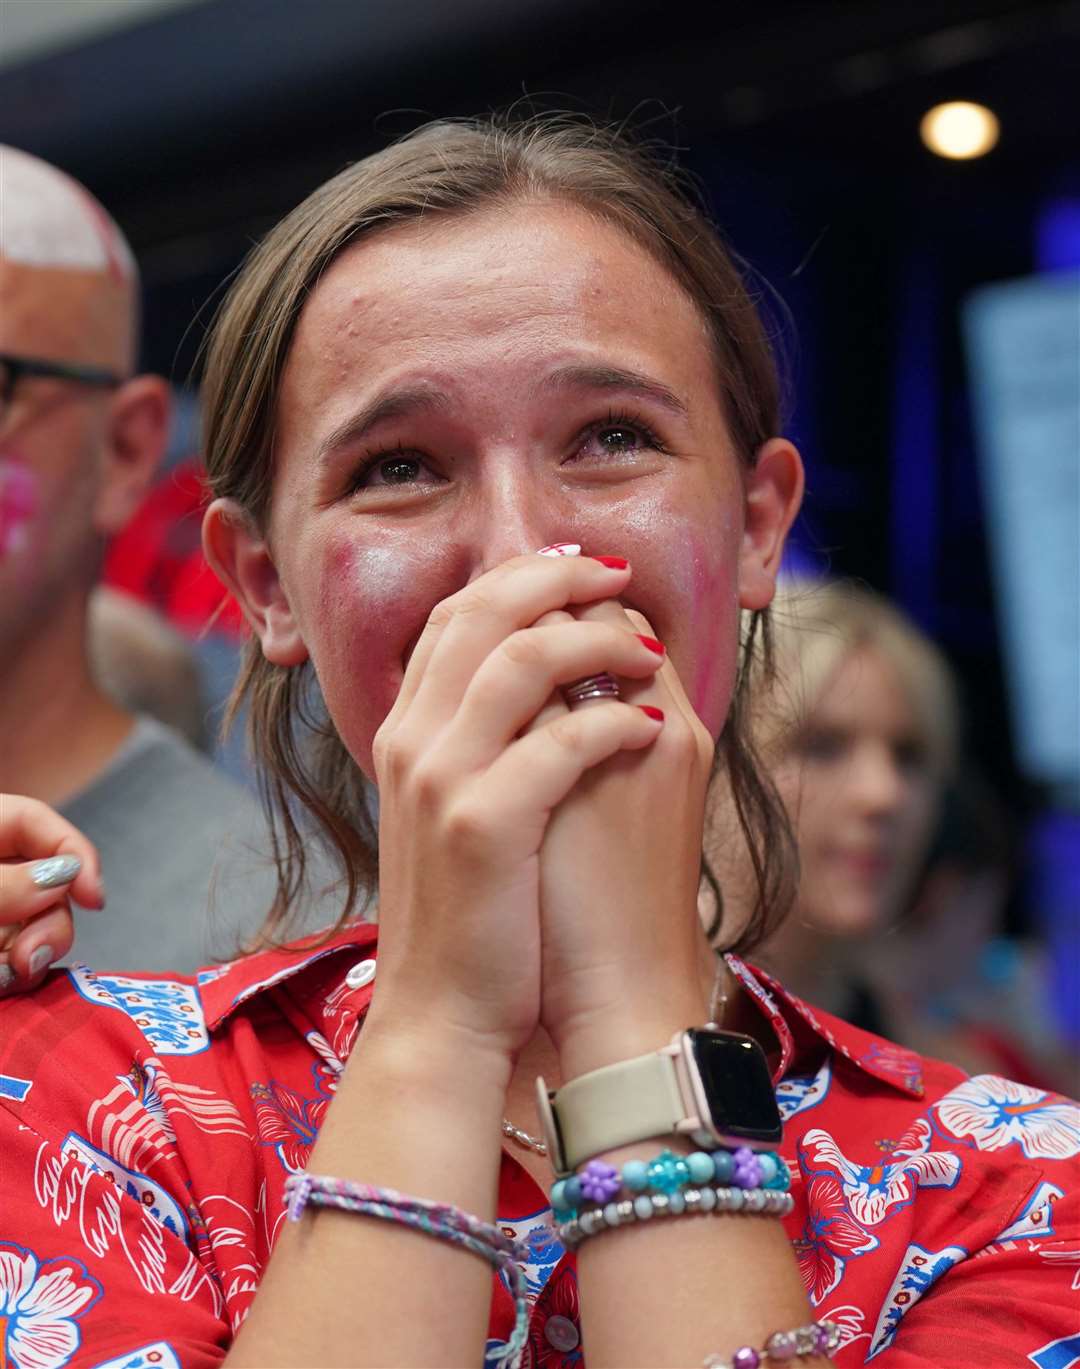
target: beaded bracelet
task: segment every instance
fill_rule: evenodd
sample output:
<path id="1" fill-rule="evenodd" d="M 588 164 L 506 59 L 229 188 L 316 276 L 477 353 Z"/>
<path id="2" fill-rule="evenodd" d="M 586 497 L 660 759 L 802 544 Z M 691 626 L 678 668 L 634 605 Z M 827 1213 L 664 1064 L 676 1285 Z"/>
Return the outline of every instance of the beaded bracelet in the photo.
<path id="1" fill-rule="evenodd" d="M 715 1183 L 722 1188 L 730 1186 L 746 1190 L 761 1188 L 783 1192 L 790 1190 L 791 1176 L 786 1162 L 775 1152 L 756 1152 L 742 1146 L 736 1150 L 720 1149 L 714 1152 L 697 1151 L 684 1156 L 665 1149 L 651 1161 L 632 1160 L 625 1163 L 621 1170 L 601 1160 L 590 1160 L 578 1174 L 555 1183 L 551 1191 L 551 1202 L 557 1218 L 571 1218 L 585 1201 L 603 1204 L 623 1196 L 631 1198 L 648 1190 L 669 1195 L 689 1187 Z"/>
<path id="2" fill-rule="evenodd" d="M 761 1350 L 748 1346 L 739 1347 L 728 1359 L 711 1353 L 703 1363 L 703 1369 L 757 1369 L 764 1364 L 787 1362 L 795 1358 L 832 1354 L 840 1345 L 840 1330 L 837 1324 L 829 1320 L 824 1320 L 790 1330 L 772 1333 Z"/>
<path id="3" fill-rule="evenodd" d="M 689 1216 L 699 1212 L 734 1213 L 742 1212 L 784 1217 L 794 1209 L 794 1199 L 790 1193 L 761 1189 L 746 1190 L 735 1188 L 702 1186 L 678 1191 L 671 1194 L 639 1194 L 636 1198 L 609 1202 L 571 1217 L 557 1226 L 557 1235 L 564 1247 L 573 1248 L 600 1231 L 664 1216 Z"/>
<path id="4" fill-rule="evenodd" d="M 527 1339 L 529 1314 L 526 1279 L 521 1266 L 527 1259 L 527 1251 L 500 1228 L 455 1207 L 408 1196 L 393 1190 L 303 1172 L 289 1176 L 284 1185 L 289 1221 L 299 1221 L 306 1205 L 332 1207 L 405 1225 L 426 1234 L 462 1247 L 483 1258 L 507 1278 L 515 1305 L 515 1324 L 502 1358 L 505 1364 L 512 1364 L 524 1347 Z"/>

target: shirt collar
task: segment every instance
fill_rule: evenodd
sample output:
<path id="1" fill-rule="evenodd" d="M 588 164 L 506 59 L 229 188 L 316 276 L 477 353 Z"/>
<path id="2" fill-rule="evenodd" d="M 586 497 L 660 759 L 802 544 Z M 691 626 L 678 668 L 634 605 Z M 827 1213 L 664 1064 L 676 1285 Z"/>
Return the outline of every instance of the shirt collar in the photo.
<path id="1" fill-rule="evenodd" d="M 297 978 L 319 965 L 318 979 L 322 985 L 329 979 L 342 979 L 356 962 L 358 954 L 374 960 L 378 932 L 375 923 L 356 922 L 331 935 L 324 931 L 307 936 L 284 947 L 247 956 L 199 972 L 197 979 L 209 1029 L 213 1031 L 222 1026 L 235 1010 L 255 997 Z M 353 1006 L 366 1010 L 373 988 L 369 980 L 358 992 Z M 307 986 L 296 984 L 294 988 L 302 993 Z"/>
<path id="2" fill-rule="evenodd" d="M 197 978 L 210 1031 L 220 1028 L 236 1009 L 258 996 L 288 983 L 290 997 L 304 1002 L 308 1019 L 330 1041 L 343 1009 L 353 1021 L 363 1016 L 372 997 L 374 974 L 361 974 L 355 988 L 349 985 L 349 970 L 377 959 L 377 925 L 358 921 L 331 935 L 317 933 L 282 948 L 256 954 L 200 972 Z M 924 1092 L 922 1062 L 915 1052 L 886 1041 L 809 1005 L 781 985 L 773 976 L 729 953 L 726 963 L 771 1026 L 781 1048 L 774 1072 L 774 1084 L 792 1073 L 812 1072 L 829 1052 L 840 1055 L 856 1070 L 907 1095 L 920 1098 Z M 347 991 L 348 1005 L 343 1004 L 341 989 Z"/>
<path id="3" fill-rule="evenodd" d="M 774 977 L 758 967 L 752 968 L 730 953 L 725 957 L 727 964 L 767 1018 L 780 1043 L 781 1057 L 774 1074 L 774 1084 L 790 1074 L 812 1072 L 829 1052 L 840 1056 L 858 1071 L 911 1097 L 922 1097 L 924 1092 L 922 1060 L 915 1052 L 885 1040 L 819 1009 L 814 1008 L 786 989 Z"/>

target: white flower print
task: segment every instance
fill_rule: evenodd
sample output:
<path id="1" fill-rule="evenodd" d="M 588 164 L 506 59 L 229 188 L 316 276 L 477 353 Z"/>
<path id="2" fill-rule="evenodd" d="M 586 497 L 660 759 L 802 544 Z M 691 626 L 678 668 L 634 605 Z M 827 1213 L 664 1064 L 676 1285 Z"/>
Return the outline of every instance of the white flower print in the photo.
<path id="1" fill-rule="evenodd" d="M 919 1187 L 953 1187 L 960 1176 L 961 1159 L 950 1152 L 930 1151 L 931 1130 L 925 1119 L 919 1118 L 891 1152 L 868 1166 L 846 1158 L 828 1132 L 819 1128 L 808 1130 L 800 1146 L 800 1152 L 809 1162 L 801 1167 L 814 1169 L 824 1164 L 837 1172 L 852 1215 L 863 1226 L 875 1226 L 884 1220 L 894 1206 L 911 1204 Z"/>
<path id="2" fill-rule="evenodd" d="M 0 1363 L 13 1369 L 59 1369 L 70 1362 L 82 1340 L 77 1320 L 102 1293 L 101 1285 L 88 1274 L 80 1261 L 64 1258 L 41 1261 L 30 1251 L 16 1244 L 0 1243 Z"/>
<path id="3" fill-rule="evenodd" d="M 995 1150 L 1017 1143 L 1028 1159 L 1064 1160 L 1080 1154 L 1080 1107 L 1068 1099 L 993 1075 L 980 1075 L 965 1081 L 937 1103 L 935 1108 L 942 1125 L 956 1136 L 971 1136 L 979 1150 Z"/>

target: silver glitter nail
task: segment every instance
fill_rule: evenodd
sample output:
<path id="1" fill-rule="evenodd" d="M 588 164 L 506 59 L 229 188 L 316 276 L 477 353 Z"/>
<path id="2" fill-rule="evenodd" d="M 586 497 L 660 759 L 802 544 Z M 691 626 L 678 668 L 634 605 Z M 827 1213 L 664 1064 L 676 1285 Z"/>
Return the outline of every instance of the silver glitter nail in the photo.
<path id="1" fill-rule="evenodd" d="M 60 887 L 71 883 L 79 873 L 82 867 L 81 859 L 73 855 L 62 855 L 37 861 L 31 868 L 30 875 L 32 881 L 39 889 L 50 889 Z"/>
<path id="2" fill-rule="evenodd" d="M 14 972 L 8 963 L 0 964 L 0 992 L 6 990 L 14 981 L 15 977 Z"/>
<path id="3" fill-rule="evenodd" d="M 36 948 L 32 953 L 29 959 L 29 972 L 31 976 L 35 976 L 48 968 L 55 958 L 55 952 L 50 945 L 44 944 Z"/>

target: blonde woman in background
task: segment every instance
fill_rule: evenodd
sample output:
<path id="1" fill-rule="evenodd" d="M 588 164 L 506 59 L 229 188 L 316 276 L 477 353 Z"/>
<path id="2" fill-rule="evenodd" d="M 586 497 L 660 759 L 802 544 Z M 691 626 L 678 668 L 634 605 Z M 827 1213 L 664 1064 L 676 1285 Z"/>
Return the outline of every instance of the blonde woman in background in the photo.
<path id="1" fill-rule="evenodd" d="M 901 612 L 877 594 L 847 582 L 792 579 L 779 590 L 772 612 L 776 683 L 758 693 L 752 727 L 759 750 L 792 823 L 799 849 L 800 873 L 795 909 L 760 952 L 761 961 L 804 998 L 865 1028 L 971 1070 L 1005 1072 L 1042 1084 L 1045 1072 L 1030 1056 L 1031 1032 L 1023 1047 L 1010 1039 L 1009 1009 L 998 995 L 991 1032 L 977 1019 L 989 985 L 978 986 L 982 954 L 997 928 L 1008 891 L 1008 853 L 1001 847 L 994 870 L 972 867 L 962 889 L 951 879 L 945 898 L 928 864 L 948 790 L 958 781 L 959 709 L 955 684 L 945 657 Z M 746 875 L 717 862 L 728 901 L 740 902 Z M 969 823 L 985 821 L 985 805 L 967 814 Z M 714 819 L 714 831 L 726 830 L 722 803 Z M 949 1007 L 963 1001 L 963 1015 Z M 1001 845 L 997 829 L 988 839 Z"/>

